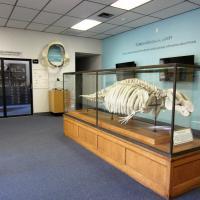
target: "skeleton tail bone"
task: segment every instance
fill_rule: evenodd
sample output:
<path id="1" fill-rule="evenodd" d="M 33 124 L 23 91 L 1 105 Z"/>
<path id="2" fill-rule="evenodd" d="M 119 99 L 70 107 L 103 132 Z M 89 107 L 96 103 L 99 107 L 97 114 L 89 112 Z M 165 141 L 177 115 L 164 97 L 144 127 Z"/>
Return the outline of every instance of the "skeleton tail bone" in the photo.
<path id="1" fill-rule="evenodd" d="M 104 98 L 107 92 L 110 91 L 111 88 L 115 87 L 116 83 L 108 87 L 106 87 L 106 88 L 99 91 L 98 92 L 97 94 L 96 92 L 88 95 L 79 95 L 84 98 L 85 98 L 90 101 L 95 102 L 96 102 L 96 98 L 98 95 L 98 101 L 99 101 L 103 102 L 104 100 Z"/>

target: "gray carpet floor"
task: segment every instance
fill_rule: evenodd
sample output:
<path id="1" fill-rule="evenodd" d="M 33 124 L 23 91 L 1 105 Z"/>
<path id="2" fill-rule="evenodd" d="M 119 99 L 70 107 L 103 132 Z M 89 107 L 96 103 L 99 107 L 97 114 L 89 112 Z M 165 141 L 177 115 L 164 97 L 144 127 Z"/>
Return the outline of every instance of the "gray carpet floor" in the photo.
<path id="1" fill-rule="evenodd" d="M 63 126 L 62 117 L 44 116 L 32 116 L 30 117 L 20 117 L 16 118 L 0 119 L 0 200 L 162 200 L 162 198 L 148 189 L 139 184 L 129 177 L 86 150 L 63 135 Z M 178 200 L 196 200 L 200 199 L 200 189 L 197 189 L 176 199 Z"/>

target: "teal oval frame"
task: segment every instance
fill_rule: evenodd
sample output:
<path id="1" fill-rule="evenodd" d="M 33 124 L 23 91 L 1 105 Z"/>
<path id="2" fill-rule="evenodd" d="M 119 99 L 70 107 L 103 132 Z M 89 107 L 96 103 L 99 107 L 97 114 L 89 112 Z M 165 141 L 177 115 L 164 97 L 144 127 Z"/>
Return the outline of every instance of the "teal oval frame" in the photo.
<path id="1" fill-rule="evenodd" d="M 47 57 L 48 61 L 51 66 L 56 67 L 62 67 L 64 65 L 65 59 L 65 49 L 63 45 L 59 44 L 53 44 L 48 48 Z M 58 65 L 54 63 L 58 62 L 59 63 Z"/>

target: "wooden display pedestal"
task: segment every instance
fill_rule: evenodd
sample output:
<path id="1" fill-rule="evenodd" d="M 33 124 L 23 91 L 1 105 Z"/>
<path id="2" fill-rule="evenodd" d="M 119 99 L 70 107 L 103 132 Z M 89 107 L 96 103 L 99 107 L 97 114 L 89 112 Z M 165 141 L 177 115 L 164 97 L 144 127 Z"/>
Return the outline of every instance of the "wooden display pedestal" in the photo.
<path id="1" fill-rule="evenodd" d="M 171 158 L 160 154 L 133 143 L 127 141 L 104 131 L 98 129 L 91 125 L 89 125 L 69 116 L 65 115 L 64 118 L 64 131 L 65 135 L 71 138 L 95 154 L 136 180 L 145 186 L 149 188 L 160 195 L 166 198 L 174 197 L 182 194 L 196 187 L 200 186 L 200 152 L 197 152 Z"/>
<path id="2" fill-rule="evenodd" d="M 51 113 L 57 114 L 64 113 L 63 97 L 63 90 L 62 90 L 52 89 L 54 90 L 50 90 L 49 93 L 49 109 Z"/>
<path id="3" fill-rule="evenodd" d="M 113 114 L 113 119 L 111 119 L 111 115 L 108 113 L 104 113 L 106 112 L 99 111 L 98 114 L 98 126 L 101 128 L 118 133 L 127 137 L 131 138 L 149 145 L 157 145 L 165 143 L 167 143 L 170 141 L 170 137 L 168 133 L 169 132 L 163 131 L 155 132 L 152 128 L 151 130 L 146 127 L 150 125 L 144 122 L 137 120 L 130 120 L 128 124 L 124 124 L 124 125 L 120 124 L 118 120 L 119 120 L 118 116 L 114 115 Z M 69 115 L 78 119 L 82 120 L 91 124 L 96 125 L 96 111 L 92 109 L 88 110 L 84 109 L 81 110 L 71 111 Z"/>

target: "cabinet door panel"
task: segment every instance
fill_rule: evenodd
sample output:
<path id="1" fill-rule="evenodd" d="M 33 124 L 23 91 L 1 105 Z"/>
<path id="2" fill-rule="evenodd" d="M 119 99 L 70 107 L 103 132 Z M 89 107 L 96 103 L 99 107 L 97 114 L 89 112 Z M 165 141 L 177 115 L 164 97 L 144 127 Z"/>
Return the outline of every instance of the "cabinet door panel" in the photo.
<path id="1" fill-rule="evenodd" d="M 121 146 L 120 145 L 113 142 L 100 136 L 98 136 L 98 151 L 102 154 L 117 162 L 121 164 L 125 164 L 125 148 Z"/>
<path id="2" fill-rule="evenodd" d="M 66 136 L 69 136 L 73 138 L 77 138 L 78 136 L 78 126 L 73 123 L 73 122 L 66 120 L 64 122 L 64 132 Z"/>
<path id="3" fill-rule="evenodd" d="M 79 137 L 80 141 L 85 142 L 86 144 L 91 146 L 92 147 L 96 148 L 97 146 L 97 136 L 95 132 L 88 129 L 87 128 L 79 127 Z"/>
<path id="4" fill-rule="evenodd" d="M 159 183 L 157 184 L 165 185 L 167 180 L 167 167 L 158 163 L 150 158 L 136 152 L 129 150 L 127 150 L 126 153 L 126 165 L 132 169 L 132 170 L 153 181 Z"/>

